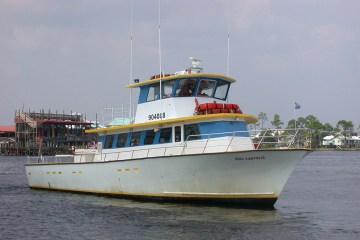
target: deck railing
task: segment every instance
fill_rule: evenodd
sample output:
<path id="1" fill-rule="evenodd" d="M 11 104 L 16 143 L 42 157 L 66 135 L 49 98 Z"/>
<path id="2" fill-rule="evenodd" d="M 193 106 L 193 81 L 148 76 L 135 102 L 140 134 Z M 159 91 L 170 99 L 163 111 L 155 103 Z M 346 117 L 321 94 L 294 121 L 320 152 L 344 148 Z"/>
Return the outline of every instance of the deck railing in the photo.
<path id="1" fill-rule="evenodd" d="M 142 148 L 136 147 L 135 149 L 127 150 L 124 147 L 123 151 L 100 153 L 100 159 L 94 159 L 96 152 L 77 155 L 77 162 L 105 161 L 138 159 L 143 158 L 169 156 L 175 156 L 191 154 L 199 154 L 221 152 L 226 152 L 244 150 L 279 149 L 304 148 L 311 148 L 311 140 L 310 129 L 301 129 L 271 129 L 252 131 L 242 131 L 226 132 L 207 134 L 189 135 L 184 142 L 164 145 L 155 145 L 149 148 Z M 28 163 L 66 163 L 75 162 L 75 155 L 59 155 L 57 156 L 50 156 L 28 157 Z"/>
<path id="2" fill-rule="evenodd" d="M 29 164 L 44 163 L 42 164 L 51 163 L 73 163 L 74 161 L 74 155 L 57 155 L 55 156 L 28 156 L 27 159 L 27 163 Z"/>
<path id="3" fill-rule="evenodd" d="M 304 128 L 298 128 L 296 129 L 273 129 L 255 130 L 251 131 L 251 135 L 256 149 L 287 148 L 311 148 L 311 133 L 310 129 Z"/>

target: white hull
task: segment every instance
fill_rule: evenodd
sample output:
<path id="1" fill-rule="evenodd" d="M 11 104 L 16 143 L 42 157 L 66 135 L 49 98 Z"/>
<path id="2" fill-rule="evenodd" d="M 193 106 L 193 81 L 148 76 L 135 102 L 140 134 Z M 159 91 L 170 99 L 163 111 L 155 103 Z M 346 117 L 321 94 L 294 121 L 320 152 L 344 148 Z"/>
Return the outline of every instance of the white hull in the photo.
<path id="1" fill-rule="evenodd" d="M 38 164 L 26 164 L 26 171 L 30 188 L 37 188 L 116 195 L 138 197 L 147 197 L 172 199 L 246 202 L 250 203 L 263 202 L 272 206 L 279 196 L 287 180 L 298 162 L 308 154 L 308 150 L 298 149 L 296 150 L 257 150 L 189 155 L 157 157 L 152 158 L 98 162 L 76 163 Z"/>

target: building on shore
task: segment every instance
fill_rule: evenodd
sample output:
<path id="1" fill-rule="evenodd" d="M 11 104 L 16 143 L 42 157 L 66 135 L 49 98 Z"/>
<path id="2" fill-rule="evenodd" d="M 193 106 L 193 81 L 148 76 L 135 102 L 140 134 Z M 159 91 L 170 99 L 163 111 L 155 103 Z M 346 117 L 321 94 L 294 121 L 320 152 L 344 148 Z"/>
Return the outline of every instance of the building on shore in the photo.
<path id="1" fill-rule="evenodd" d="M 333 148 L 359 148 L 360 146 L 360 137 L 356 136 L 352 136 L 346 137 L 344 135 L 340 134 L 336 135 L 330 135 L 323 138 L 322 145 L 326 147 Z"/>
<path id="2" fill-rule="evenodd" d="M 0 154 L 9 154 L 8 150 L 13 148 L 16 146 L 15 135 L 15 126 L 0 126 Z"/>
<path id="3" fill-rule="evenodd" d="M 75 113 L 71 114 L 60 114 L 41 111 L 37 113 L 33 112 L 16 111 L 15 116 L 15 134 L 13 137 L 14 143 L 1 146 L 1 154 L 18 155 L 36 155 L 40 154 L 44 155 L 65 154 L 70 154 L 77 148 L 86 148 L 94 144 L 95 136 L 87 134 L 85 134 L 85 130 L 90 129 L 92 124 L 91 122 L 85 120 L 82 114 Z"/>

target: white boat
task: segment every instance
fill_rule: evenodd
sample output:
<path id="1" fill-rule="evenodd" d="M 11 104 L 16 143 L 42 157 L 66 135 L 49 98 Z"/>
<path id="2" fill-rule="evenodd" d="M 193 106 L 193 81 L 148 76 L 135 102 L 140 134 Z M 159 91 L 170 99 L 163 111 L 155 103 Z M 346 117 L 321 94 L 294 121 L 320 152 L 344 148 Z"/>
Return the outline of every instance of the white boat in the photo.
<path id="1" fill-rule="evenodd" d="M 171 200 L 181 200 L 204 203 L 208 202 L 233 203 L 244 205 L 268 207 L 274 205 L 296 164 L 310 152 L 305 142 L 299 140 L 299 131 L 287 130 L 291 135 L 272 131 L 272 134 L 251 135 L 248 130 L 248 125 L 257 122 L 256 116 L 242 113 L 237 104 L 227 103 L 229 88 L 236 80 L 225 75 L 204 73 L 197 65 L 173 75 L 154 76 L 149 80 L 128 85 L 129 88 L 140 88 L 135 120 L 131 124 L 90 130 L 86 132 L 98 134 L 98 149 L 82 151 L 65 161 L 60 158 L 41 157 L 34 162 L 27 163 L 25 167 L 30 188 L 59 190 L 152 199 Z M 273 138 L 271 142 L 264 140 L 267 135 Z"/>

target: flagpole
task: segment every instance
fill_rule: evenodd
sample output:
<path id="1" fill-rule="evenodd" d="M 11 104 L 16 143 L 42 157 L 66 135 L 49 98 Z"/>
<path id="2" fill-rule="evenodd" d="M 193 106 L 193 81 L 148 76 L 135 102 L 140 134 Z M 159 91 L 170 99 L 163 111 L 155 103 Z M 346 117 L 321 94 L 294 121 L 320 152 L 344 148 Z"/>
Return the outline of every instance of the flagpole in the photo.
<path id="1" fill-rule="evenodd" d="M 294 104 L 294 116 L 295 120 L 294 118 L 295 124 L 295 131 L 297 127 L 296 124 L 297 116 L 298 118 L 296 111 L 297 110 L 301 108 L 300 103 L 299 105 L 296 101 Z"/>
<path id="2" fill-rule="evenodd" d="M 296 119 L 297 121 L 296 113 L 296 109 L 294 106 L 294 114 L 295 128 L 295 132 L 296 130 Z"/>
<path id="3" fill-rule="evenodd" d="M 297 110 L 301 108 L 301 105 L 296 102 L 294 104 L 294 109 L 295 125 L 295 135 L 298 140 L 298 141 L 300 140 L 297 135 L 298 135 L 296 123 L 297 117 L 296 109 Z M 298 143 L 298 148 L 299 146 L 299 142 Z"/>

